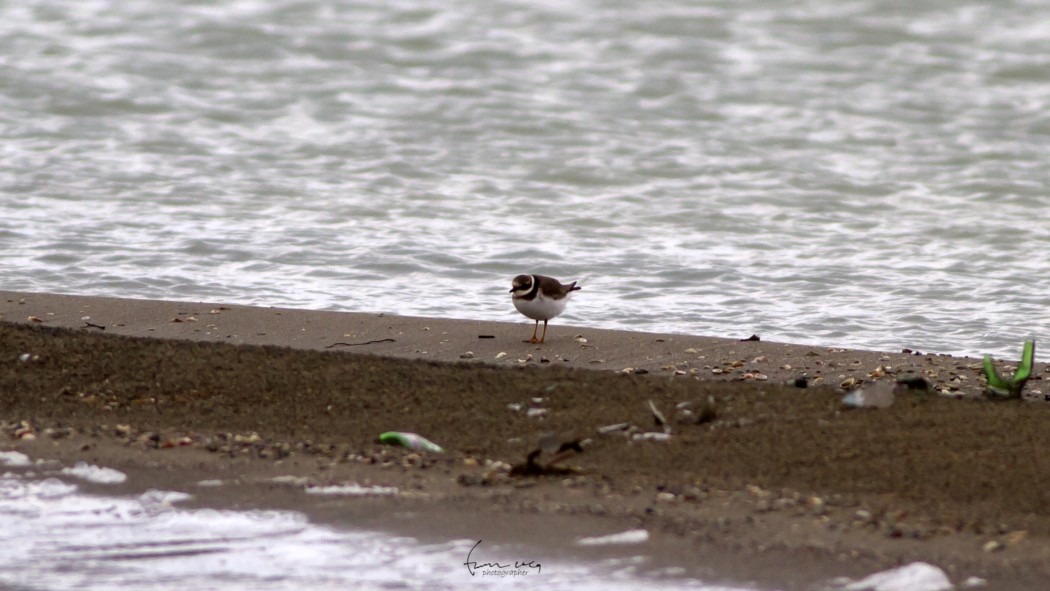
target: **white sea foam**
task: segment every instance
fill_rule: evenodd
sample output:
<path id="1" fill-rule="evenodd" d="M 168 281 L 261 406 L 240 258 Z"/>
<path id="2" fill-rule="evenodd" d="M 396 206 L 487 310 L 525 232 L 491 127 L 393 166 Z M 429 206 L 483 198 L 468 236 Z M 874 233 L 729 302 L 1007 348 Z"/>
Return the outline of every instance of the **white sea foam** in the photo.
<path id="1" fill-rule="evenodd" d="M 145 510 L 157 513 L 169 509 L 177 503 L 186 501 L 192 499 L 193 495 L 186 493 L 175 491 L 167 491 L 151 489 L 138 496 L 137 501 Z"/>
<path id="2" fill-rule="evenodd" d="M 576 541 L 576 545 L 587 546 L 610 545 L 633 544 L 639 544 L 647 542 L 649 538 L 649 534 L 647 530 L 641 529 L 636 529 L 603 536 L 582 538 Z"/>
<path id="3" fill-rule="evenodd" d="M 306 487 L 306 492 L 310 494 L 328 495 L 369 496 L 374 495 L 397 495 L 400 490 L 396 487 L 372 486 L 362 486 L 355 483 L 349 483 L 351 484 L 326 486 L 314 486 Z"/>
<path id="4" fill-rule="evenodd" d="M 858 581 L 847 584 L 842 588 L 846 591 L 947 591 L 955 588 L 943 570 L 933 565 L 922 562 L 916 562 L 907 565 L 873 574 Z"/>
<path id="5" fill-rule="evenodd" d="M 0 465 L 16 467 L 28 466 L 32 463 L 28 456 L 22 453 L 13 451 L 0 451 Z"/>
<path id="6" fill-rule="evenodd" d="M 0 479 L 0 501 L 11 503 L 17 506 L 28 500 L 30 501 L 37 499 L 57 502 L 77 491 L 77 487 L 55 478 L 47 478 L 39 481 L 6 479 Z"/>
<path id="7" fill-rule="evenodd" d="M 79 461 L 72 467 L 62 468 L 61 473 L 99 484 L 119 484 L 125 482 L 127 478 L 126 474 L 114 469 L 87 464 L 86 462 Z"/>

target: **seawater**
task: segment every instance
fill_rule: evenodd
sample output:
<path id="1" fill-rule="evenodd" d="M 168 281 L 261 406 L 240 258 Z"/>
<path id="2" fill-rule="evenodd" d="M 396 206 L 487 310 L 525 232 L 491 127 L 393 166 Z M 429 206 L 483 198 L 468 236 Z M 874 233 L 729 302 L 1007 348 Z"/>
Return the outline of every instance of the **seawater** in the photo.
<path id="1" fill-rule="evenodd" d="M 305 515 L 292 511 L 243 511 L 179 508 L 192 494 L 152 490 L 134 497 L 83 493 L 77 484 L 113 469 L 95 466 L 59 469 L 46 463 L 34 463 L 18 452 L 0 452 L 0 466 L 21 459 L 22 465 L 0 473 L 0 542 L 6 550 L 0 554 L 0 588 L 22 591 L 53 589 L 113 590 L 217 590 L 232 591 L 420 589 L 452 590 L 465 589 L 638 590 L 754 591 L 755 587 L 712 584 L 667 572 L 646 571 L 647 557 L 638 556 L 589 562 L 532 558 L 521 569 L 488 567 L 489 562 L 507 562 L 499 556 L 521 556 L 542 551 L 489 544 L 477 551 L 477 540 L 453 539 L 437 543 L 424 543 L 407 536 L 374 531 L 332 527 L 311 522 Z M 470 571 L 465 564 L 472 558 L 477 566 Z"/>
<path id="2" fill-rule="evenodd" d="M 86 481 L 106 485 L 124 481 L 125 474 L 110 468 L 79 463 L 72 467 L 30 458 L 18 452 L 0 451 L 0 544 L 0 589 L 19 591 L 58 589 L 180 591 L 184 589 L 238 591 L 421 589 L 540 589 L 556 591 L 666 590 L 671 591 L 760 591 L 754 584 L 728 585 L 701 581 L 673 571 L 686 569 L 646 569 L 648 557 L 641 555 L 592 561 L 545 557 L 526 561 L 521 568 L 493 568 L 488 562 L 512 562 L 493 557 L 531 555 L 542 549 L 492 545 L 475 554 L 479 541 L 457 539 L 427 544 L 408 536 L 328 526 L 311 522 L 305 515 L 292 511 L 244 511 L 180 508 L 192 493 L 151 490 L 132 496 L 85 494 L 78 485 Z M 915 563 L 855 581 L 837 580 L 818 586 L 827 591 L 876 588 L 886 591 L 946 591 L 954 587 L 940 568 L 923 563 Z M 582 539 L 596 544 L 614 538 L 622 544 L 638 537 L 639 530 L 616 536 Z M 473 559 L 477 568 L 467 569 Z"/>
<path id="3" fill-rule="evenodd" d="M 263 0 L 207 1 L 28 0 L 0 3 L 0 280 L 3 289 L 127 297 L 195 300 L 499 320 L 518 320 L 507 295 L 511 276 L 527 271 L 580 280 L 584 288 L 557 324 L 673 332 L 891 350 L 907 347 L 940 352 L 1018 356 L 1022 338 L 1050 333 L 1050 228 L 1047 166 L 1050 155 L 1050 4 L 1020 0 L 981 4 L 920 0 L 908 3 L 744 0 L 629 2 Z"/>

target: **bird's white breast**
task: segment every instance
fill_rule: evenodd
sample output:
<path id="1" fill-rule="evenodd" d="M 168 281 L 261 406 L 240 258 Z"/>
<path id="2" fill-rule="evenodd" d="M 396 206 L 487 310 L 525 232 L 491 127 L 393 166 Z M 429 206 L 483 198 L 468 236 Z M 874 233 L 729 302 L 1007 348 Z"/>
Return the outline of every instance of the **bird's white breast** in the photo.
<path id="1" fill-rule="evenodd" d="M 528 300 L 520 298 L 514 298 L 513 302 L 517 310 L 524 315 L 535 320 L 548 320 L 558 315 L 563 312 L 569 299 L 569 295 L 561 299 L 557 300 L 545 297 L 540 291 L 533 300 Z"/>

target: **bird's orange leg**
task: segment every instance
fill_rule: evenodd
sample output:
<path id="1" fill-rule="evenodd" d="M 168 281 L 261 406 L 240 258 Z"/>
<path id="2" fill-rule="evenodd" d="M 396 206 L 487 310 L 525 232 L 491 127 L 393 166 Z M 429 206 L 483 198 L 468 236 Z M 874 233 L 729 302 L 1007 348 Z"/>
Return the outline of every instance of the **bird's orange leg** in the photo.
<path id="1" fill-rule="evenodd" d="M 534 332 L 531 338 L 523 342 L 530 343 L 535 343 L 539 342 L 537 339 L 538 324 L 538 320 L 536 320 L 535 323 L 534 328 Z"/>
<path id="2" fill-rule="evenodd" d="M 544 330 L 541 338 L 539 341 L 540 345 L 541 344 L 545 342 L 545 335 L 547 328 L 548 321 L 544 319 Z M 538 325 L 538 320 L 537 323 Z"/>

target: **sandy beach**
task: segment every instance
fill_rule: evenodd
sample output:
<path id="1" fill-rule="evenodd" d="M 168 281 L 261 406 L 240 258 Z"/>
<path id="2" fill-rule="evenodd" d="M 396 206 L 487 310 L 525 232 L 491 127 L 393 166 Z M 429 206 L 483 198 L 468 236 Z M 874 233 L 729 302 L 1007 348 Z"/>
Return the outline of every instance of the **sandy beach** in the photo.
<path id="1" fill-rule="evenodd" d="M 796 589 L 920 560 L 938 565 L 958 584 L 977 576 L 994 589 L 1034 589 L 1050 577 L 1049 457 L 1050 406 L 1043 404 L 1046 366 L 1038 362 L 1023 401 L 984 401 L 978 359 L 911 351 L 878 352 L 707 337 L 600 330 L 551 323 L 545 345 L 526 344 L 532 322 L 501 323 L 225 305 L 1 292 L 0 448 L 68 461 L 83 460 L 133 473 L 126 487 L 176 488 L 206 478 L 226 481 L 194 501 L 211 506 L 292 508 L 329 522 L 384 528 L 421 536 L 504 537 L 559 551 L 583 553 L 565 542 L 583 522 L 613 532 L 642 527 L 653 533 L 646 552 L 702 576 L 716 563 L 718 576 Z M 889 409 L 844 409 L 843 392 L 903 378 L 925 379 L 930 389 L 900 392 Z M 399 495 L 318 500 L 303 487 L 351 483 L 399 488 Z M 445 447 L 442 455 L 377 444 L 376 437 L 386 431 L 416 432 Z"/>

